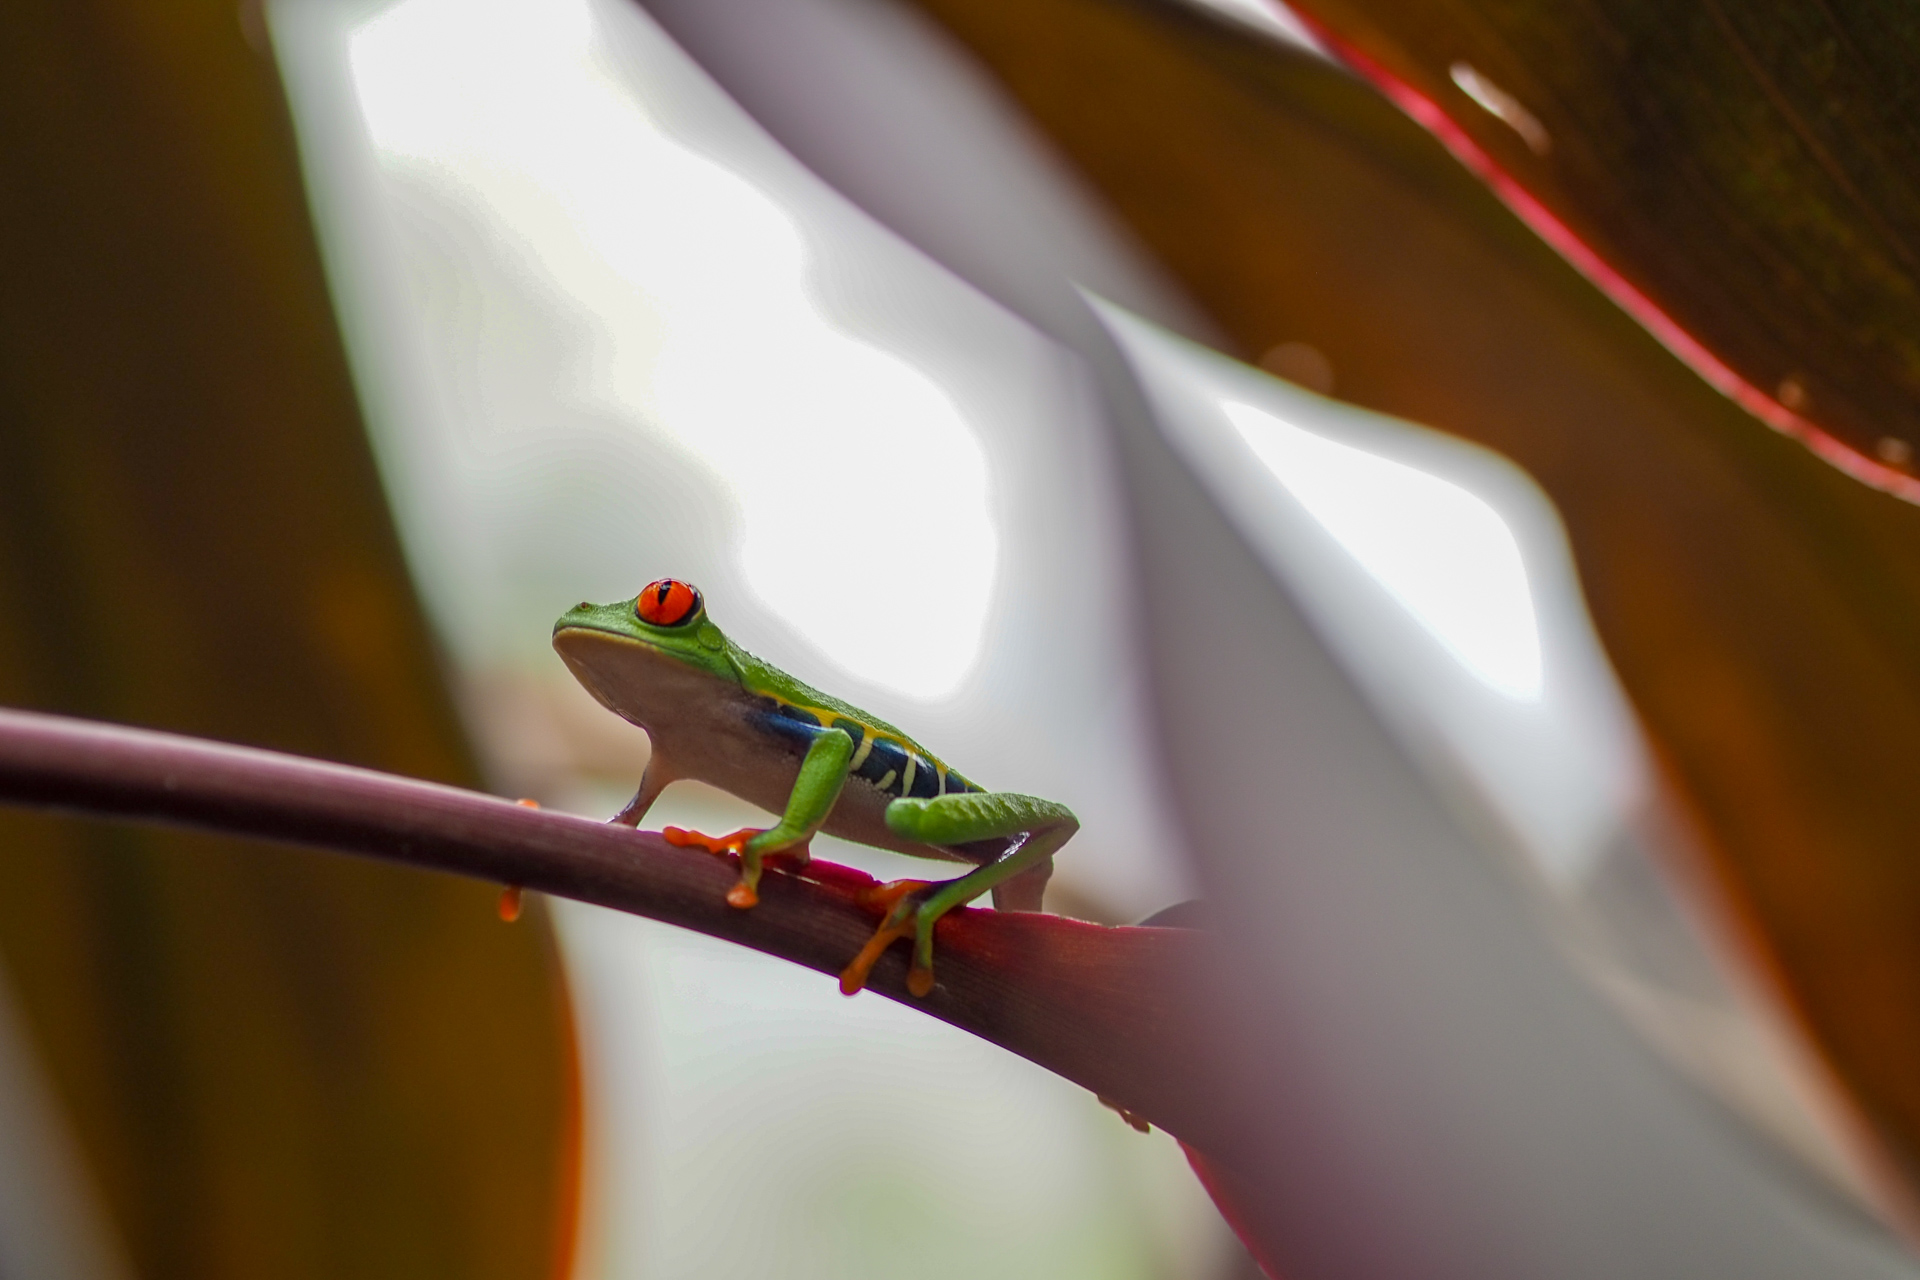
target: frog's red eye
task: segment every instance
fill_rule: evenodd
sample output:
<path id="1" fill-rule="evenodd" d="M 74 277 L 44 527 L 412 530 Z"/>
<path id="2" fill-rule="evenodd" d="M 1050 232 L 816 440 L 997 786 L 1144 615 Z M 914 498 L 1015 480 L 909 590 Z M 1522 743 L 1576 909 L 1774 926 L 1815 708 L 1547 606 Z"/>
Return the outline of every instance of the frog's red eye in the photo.
<path id="1" fill-rule="evenodd" d="M 636 613 L 641 620 L 655 626 L 670 627 L 684 624 L 696 614 L 700 605 L 700 594 L 694 587 L 682 581 L 668 578 L 650 584 L 640 592 L 636 602 Z"/>

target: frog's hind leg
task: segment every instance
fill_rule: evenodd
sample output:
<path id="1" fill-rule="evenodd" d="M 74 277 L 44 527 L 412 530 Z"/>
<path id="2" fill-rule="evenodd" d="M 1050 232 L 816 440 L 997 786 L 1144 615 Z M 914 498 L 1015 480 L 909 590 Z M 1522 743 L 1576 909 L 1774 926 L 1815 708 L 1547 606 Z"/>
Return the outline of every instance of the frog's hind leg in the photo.
<path id="1" fill-rule="evenodd" d="M 895 938 L 914 935 L 914 956 L 908 979 L 909 992 L 923 998 L 933 987 L 932 953 L 933 929 L 941 915 L 994 889 L 1012 888 L 1020 910 L 1030 901 L 1035 905 L 1052 857 L 1078 829 L 1078 821 L 1067 807 L 1039 798 L 1007 793 L 963 793 L 926 799 L 903 798 L 890 803 L 885 816 L 890 830 L 905 838 L 944 848 L 1019 834 L 1025 838 L 997 860 L 956 879 L 935 884 L 904 880 L 870 891 L 870 904 L 888 907 L 879 930 L 841 976 L 841 990 L 849 996 L 863 987 L 874 963 Z"/>
<path id="2" fill-rule="evenodd" d="M 995 910 L 1037 912 L 1043 910 L 1044 891 L 1053 871 L 1052 858 L 1047 858 L 993 886 L 991 891 Z"/>

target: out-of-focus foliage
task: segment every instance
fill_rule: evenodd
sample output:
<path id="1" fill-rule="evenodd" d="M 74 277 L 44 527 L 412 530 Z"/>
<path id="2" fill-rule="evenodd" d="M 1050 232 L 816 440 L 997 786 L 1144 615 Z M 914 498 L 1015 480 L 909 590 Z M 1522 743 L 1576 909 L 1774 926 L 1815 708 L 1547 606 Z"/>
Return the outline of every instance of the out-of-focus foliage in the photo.
<path id="1" fill-rule="evenodd" d="M 1518 461 L 1545 487 L 1565 517 L 1597 628 L 1769 963 L 1859 1102 L 1910 1166 L 1920 1150 L 1920 862 L 1912 858 L 1913 800 L 1920 781 L 1920 511 L 1852 480 L 1722 398 L 1529 232 L 1433 140 L 1355 77 L 1230 24 L 1173 4 L 1108 0 L 918 0 L 977 56 L 1249 359 L 1259 359 L 1354 402 L 1481 440 Z M 1682 70 L 1635 85 L 1635 94 L 1671 93 L 1708 113 L 1745 109 Z M 1689 234 L 1755 243 L 1770 233 L 1728 195 Z M 1758 278 L 1717 293 L 1704 273 L 1690 296 L 1703 315 L 1731 316 L 1775 286 Z M 1650 143 L 1676 171 L 1702 171 L 1713 134 L 1665 133 Z M 1831 327 L 1810 313 L 1782 332 L 1818 333 L 1804 349 L 1867 360 L 1836 319 Z M 1649 244 L 1668 233 L 1636 222 L 1637 187 L 1606 188 L 1607 218 Z M 1555 154 L 1612 154 L 1578 137 L 1577 117 L 1548 116 Z M 1871 315 L 1885 353 L 1912 336 L 1896 334 L 1897 288 Z M 1899 396 L 1899 419 L 1866 428 L 1877 438 L 1912 420 L 1914 397 L 1887 377 L 1873 395 Z M 1817 404 L 1844 368 L 1797 359 Z M 1483 55 L 1450 42 L 1419 53 L 1428 68 Z M 1536 85 L 1487 55 L 1485 73 L 1524 94 Z M 1911 139 L 1887 134 L 1849 153 L 1898 155 Z M 1663 262 L 1686 267 L 1708 246 L 1680 240 Z M 1505 6 L 1544 27 L 1566 6 Z M 1753 250 L 1721 246 L 1712 260 L 1729 273 Z M 1798 192 L 1789 166 L 1774 176 Z"/>
<path id="2" fill-rule="evenodd" d="M 362 431 L 306 217 L 287 121 L 257 19 L 225 0 L 181 5 L 98 0 L 14 7 L 0 64 L 0 580 L 0 701 L 202 733 L 457 782 L 473 774 L 409 587 Z M 8 884 L 0 897 L 0 955 L 125 1251 L 140 1276 L 535 1276 L 561 1265 L 571 1237 L 576 1117 L 568 1009 L 545 917 L 501 927 L 487 886 L 230 840 L 0 814 Z"/>
<path id="3" fill-rule="evenodd" d="M 1614 268 L 1748 382 L 1840 437 L 1857 451 L 1911 470 L 1920 429 L 1920 11 L 1900 0 L 1772 0 L 1764 4 L 1639 0 L 1580 6 L 1471 0 L 1307 0 L 1301 5 L 1374 63 L 1429 98 Z"/>

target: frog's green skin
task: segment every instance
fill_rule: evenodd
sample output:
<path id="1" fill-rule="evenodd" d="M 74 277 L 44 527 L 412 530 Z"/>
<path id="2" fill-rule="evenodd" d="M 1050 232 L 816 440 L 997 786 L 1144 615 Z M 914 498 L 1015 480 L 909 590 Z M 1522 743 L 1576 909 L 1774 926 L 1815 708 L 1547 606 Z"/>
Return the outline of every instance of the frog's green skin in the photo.
<path id="1" fill-rule="evenodd" d="M 613 820 L 636 826 L 669 782 L 701 780 L 782 816 L 777 826 L 725 845 L 741 854 L 742 877 L 729 902 L 752 905 L 766 856 L 781 853 L 803 858 L 815 831 L 910 855 L 976 863 L 969 874 L 920 889 L 906 881 L 874 942 L 842 977 L 842 990 L 858 990 L 872 962 L 890 939 L 911 933 L 916 941 L 909 989 L 922 996 L 932 987 L 932 929 L 940 915 L 991 890 L 1002 909 L 1037 910 L 1053 855 L 1079 827 L 1068 808 L 1036 797 L 983 791 L 888 723 L 810 687 L 732 644 L 709 618 L 695 592 L 695 608 L 675 626 L 657 626 L 640 618 L 636 599 L 603 605 L 581 603 L 556 622 L 553 644 L 575 676 L 601 704 L 648 732 L 653 751 L 636 796 Z M 713 848 L 723 843 L 689 836 Z"/>

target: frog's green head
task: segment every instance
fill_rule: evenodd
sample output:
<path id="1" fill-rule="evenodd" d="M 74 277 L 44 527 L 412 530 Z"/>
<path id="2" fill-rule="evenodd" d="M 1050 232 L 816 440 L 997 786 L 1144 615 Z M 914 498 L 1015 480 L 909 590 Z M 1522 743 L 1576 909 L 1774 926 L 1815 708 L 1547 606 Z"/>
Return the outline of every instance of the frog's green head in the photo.
<path id="1" fill-rule="evenodd" d="M 677 579 L 663 579 L 647 586 L 633 599 L 601 605 L 584 602 L 564 614 L 554 625 L 553 645 L 575 676 L 604 705 L 628 718 L 643 721 L 650 704 L 671 694 L 684 675 L 695 672 L 733 682 L 738 679 L 728 659 L 726 640 L 718 627 L 707 617 L 700 591 Z"/>

